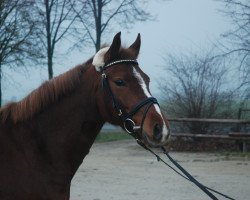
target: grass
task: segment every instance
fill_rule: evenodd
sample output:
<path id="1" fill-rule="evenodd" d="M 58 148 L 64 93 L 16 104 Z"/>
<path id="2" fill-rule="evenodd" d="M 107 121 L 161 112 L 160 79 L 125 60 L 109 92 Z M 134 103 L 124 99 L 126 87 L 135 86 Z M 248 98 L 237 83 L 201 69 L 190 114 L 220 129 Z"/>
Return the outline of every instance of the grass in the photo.
<path id="1" fill-rule="evenodd" d="M 104 132 L 106 133 L 101 132 L 97 137 L 96 140 L 96 142 L 100 142 L 98 143 L 104 142 L 117 141 L 121 140 L 132 139 L 132 137 L 126 133 L 124 132 L 106 132 L 108 133 Z"/>

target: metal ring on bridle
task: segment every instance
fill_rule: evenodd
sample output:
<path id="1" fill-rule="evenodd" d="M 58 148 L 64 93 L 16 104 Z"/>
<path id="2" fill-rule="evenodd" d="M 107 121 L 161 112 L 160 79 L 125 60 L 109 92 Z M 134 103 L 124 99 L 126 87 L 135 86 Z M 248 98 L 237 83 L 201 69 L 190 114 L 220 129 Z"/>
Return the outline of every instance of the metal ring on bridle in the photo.
<path id="1" fill-rule="evenodd" d="M 123 123 L 124 125 L 124 129 L 130 134 L 134 133 L 134 131 L 135 123 L 132 119 L 129 118 L 125 119 Z"/>

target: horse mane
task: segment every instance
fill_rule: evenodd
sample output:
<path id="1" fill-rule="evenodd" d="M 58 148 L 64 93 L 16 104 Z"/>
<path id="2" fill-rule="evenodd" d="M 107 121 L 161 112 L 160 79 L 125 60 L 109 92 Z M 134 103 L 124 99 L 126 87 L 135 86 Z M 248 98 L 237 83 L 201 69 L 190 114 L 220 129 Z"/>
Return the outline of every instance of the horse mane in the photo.
<path id="1" fill-rule="evenodd" d="M 0 108 L 0 113 L 1 121 L 4 122 L 8 119 L 12 120 L 15 123 L 24 121 L 32 118 L 36 114 L 40 112 L 47 107 L 52 104 L 60 100 L 61 97 L 73 91 L 80 82 L 80 77 L 82 73 L 90 63 L 91 59 L 84 64 L 79 65 L 64 73 L 50 80 L 44 82 L 41 86 L 34 90 L 27 96 L 22 100 L 18 102 L 11 102 Z"/>
<path id="2" fill-rule="evenodd" d="M 91 65 L 93 58 L 90 58 L 85 64 L 79 65 L 64 73 L 50 80 L 44 82 L 41 86 L 34 90 L 27 96 L 22 100 L 18 102 L 11 102 L 0 108 L 0 122 L 4 123 L 8 119 L 16 123 L 31 119 L 35 114 L 37 114 L 50 105 L 58 101 L 65 95 L 73 91 L 80 82 L 80 77 L 83 72 L 86 71 L 86 67 Z M 136 59 L 133 49 L 126 49 L 122 47 L 119 52 L 117 59 Z"/>

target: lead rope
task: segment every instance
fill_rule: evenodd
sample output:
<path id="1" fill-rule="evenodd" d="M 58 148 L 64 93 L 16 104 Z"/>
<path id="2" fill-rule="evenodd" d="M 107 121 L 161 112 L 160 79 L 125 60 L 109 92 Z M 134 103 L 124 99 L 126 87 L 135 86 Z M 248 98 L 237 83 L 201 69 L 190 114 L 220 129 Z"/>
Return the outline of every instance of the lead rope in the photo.
<path id="1" fill-rule="evenodd" d="M 170 165 L 158 155 L 144 144 L 142 141 L 136 138 L 135 138 L 138 144 L 145 149 L 154 155 L 157 159 L 157 161 L 161 161 L 162 162 L 167 166 L 177 173 L 179 175 L 185 179 L 189 181 L 194 183 L 197 186 L 210 197 L 210 198 L 214 200 L 218 200 L 218 198 L 213 195 L 210 191 L 211 191 L 224 197 L 231 200 L 235 200 L 235 199 L 224 194 L 206 186 L 202 184 L 197 180 L 190 174 L 178 163 L 171 157 L 164 147 L 160 148 L 164 151 L 163 152 L 168 158 L 183 174 L 182 174 L 173 167 Z M 185 176 L 183 175 L 184 173 L 185 175 Z"/>
<path id="2" fill-rule="evenodd" d="M 190 174 L 178 163 L 172 158 L 164 147 L 162 147 L 160 148 L 164 151 L 163 152 L 168 158 L 183 174 L 182 174 L 173 167 L 170 165 L 158 155 L 144 144 L 141 140 L 136 137 L 136 134 L 131 134 L 136 140 L 139 145 L 154 155 L 157 159 L 157 161 L 160 161 L 170 168 L 182 177 L 189 181 L 194 183 L 196 185 L 212 199 L 214 200 L 218 200 L 218 198 L 213 195 L 210 191 L 211 191 L 220 195 L 231 200 L 236 200 L 232 198 L 213 189 L 205 186 L 202 184 L 197 180 Z M 149 109 L 154 103 L 150 103 L 144 110 L 144 111 L 141 123 L 141 128 L 140 130 L 142 136 L 142 128 L 147 114 Z"/>
<path id="3" fill-rule="evenodd" d="M 151 153 L 157 158 L 157 161 L 160 161 L 170 168 L 179 175 L 185 179 L 189 181 L 194 183 L 197 186 L 204 192 L 212 199 L 214 200 L 218 200 L 218 198 L 213 195 L 210 191 L 211 191 L 224 197 L 231 200 L 235 200 L 235 199 L 224 194 L 206 186 L 202 184 L 197 180 L 190 174 L 177 162 L 172 158 L 164 147 L 162 147 L 160 148 L 164 151 L 163 152 L 168 158 L 182 173 L 181 173 L 173 167 L 170 165 L 152 150 L 145 145 L 141 140 L 137 138 L 135 132 L 134 134 L 130 134 L 131 136 L 135 138 L 135 139 L 139 145 Z M 141 126 L 140 133 L 142 136 L 142 128 L 147 114 L 149 109 L 154 103 L 153 101 L 152 103 L 148 104 L 144 111 L 140 126 Z"/>
<path id="4" fill-rule="evenodd" d="M 183 174 L 182 174 L 173 167 L 171 166 L 158 155 L 153 151 L 146 146 L 141 140 L 139 140 L 136 134 L 136 131 L 131 132 L 127 131 L 130 135 L 136 139 L 137 143 L 145 149 L 150 152 L 155 156 L 156 156 L 157 160 L 162 162 L 173 170 L 178 174 L 187 180 L 191 181 L 192 182 L 196 185 L 203 191 L 212 199 L 215 200 L 219 200 L 209 191 L 211 191 L 231 200 L 236 200 L 232 198 L 215 190 L 205 186 L 198 181 L 173 159 L 168 153 L 164 147 L 162 147 L 163 152 L 168 158 Z M 106 87 L 111 98 L 112 99 L 114 108 L 118 111 L 118 115 L 124 120 L 124 116 L 119 105 L 116 100 L 114 95 L 112 92 L 108 82 L 107 77 L 104 71 L 109 67 L 119 63 L 123 63 L 126 62 L 138 64 L 136 60 L 119 60 L 113 62 L 106 65 L 101 68 L 102 76 L 102 81 L 103 87 L 107 86 Z M 158 104 L 156 99 L 152 97 L 147 99 L 135 107 L 137 109 L 133 109 L 129 116 L 130 117 L 129 119 L 142 107 L 147 104 L 148 104 L 146 108 L 144 110 L 143 116 L 140 127 L 141 134 L 142 132 L 142 128 L 147 114 L 150 107 L 154 104 Z M 133 124 L 134 126 L 134 121 Z"/>

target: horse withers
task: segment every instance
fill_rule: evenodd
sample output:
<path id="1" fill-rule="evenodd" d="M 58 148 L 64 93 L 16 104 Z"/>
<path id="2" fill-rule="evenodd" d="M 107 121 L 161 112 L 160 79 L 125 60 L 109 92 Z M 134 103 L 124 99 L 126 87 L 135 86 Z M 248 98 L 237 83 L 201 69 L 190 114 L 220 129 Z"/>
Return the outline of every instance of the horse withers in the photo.
<path id="1" fill-rule="evenodd" d="M 67 200 L 70 196 L 70 186 L 72 178 L 88 152 L 105 122 L 120 126 L 130 133 L 136 133 L 136 138 L 149 146 L 160 146 L 164 144 L 169 136 L 168 123 L 160 109 L 155 98 L 151 96 L 149 89 L 149 77 L 140 69 L 136 60 L 139 53 L 141 41 L 139 35 L 134 43 L 128 48 L 121 47 L 120 32 L 114 38 L 111 46 L 103 48 L 92 58 L 86 62 L 51 80 L 44 83 L 21 101 L 9 103 L 0 109 L 0 200 Z"/>

